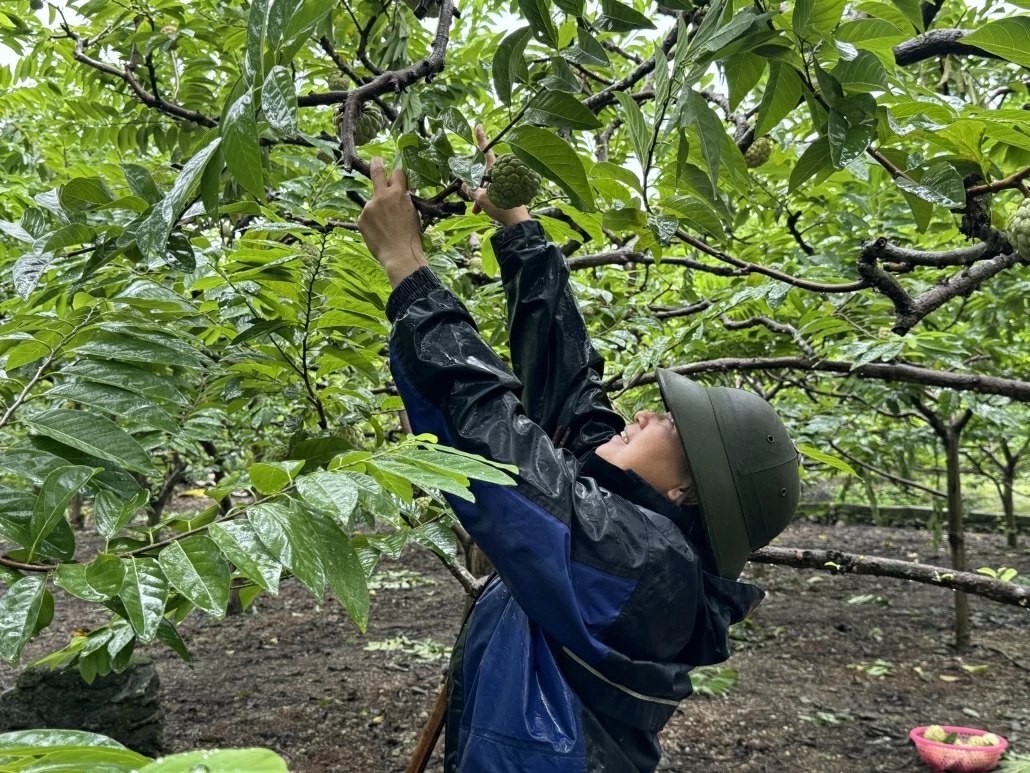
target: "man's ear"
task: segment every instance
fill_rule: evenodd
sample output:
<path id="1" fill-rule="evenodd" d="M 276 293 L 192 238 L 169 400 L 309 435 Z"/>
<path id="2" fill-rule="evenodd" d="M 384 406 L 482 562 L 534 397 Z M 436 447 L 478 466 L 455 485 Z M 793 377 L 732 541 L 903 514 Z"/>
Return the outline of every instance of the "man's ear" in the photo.
<path id="1" fill-rule="evenodd" d="M 667 497 L 678 505 L 698 505 L 698 500 L 696 490 L 692 481 L 672 489 L 667 492 Z"/>

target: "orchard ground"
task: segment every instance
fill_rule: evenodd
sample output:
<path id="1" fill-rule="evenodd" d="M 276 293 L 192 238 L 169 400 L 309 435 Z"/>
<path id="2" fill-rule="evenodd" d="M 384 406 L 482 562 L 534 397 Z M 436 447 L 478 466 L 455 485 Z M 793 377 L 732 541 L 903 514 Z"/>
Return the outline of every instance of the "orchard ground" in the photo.
<path id="1" fill-rule="evenodd" d="M 959 658 L 950 649 L 952 602 L 948 591 L 872 577 L 837 577 L 776 567 L 749 567 L 746 575 L 770 592 L 726 665 L 739 671 L 739 685 L 724 698 L 693 697 L 683 704 L 661 737 L 665 754 L 660 770 L 849 773 L 856 771 L 924 772 L 907 734 L 912 727 L 932 723 L 980 727 L 1007 736 L 1016 751 L 1030 752 L 1030 641 L 1027 611 L 972 598 L 975 649 Z M 379 564 L 388 586 L 410 581 L 411 587 L 377 588 L 368 633 L 362 637 L 334 601 L 320 609 L 297 583 L 286 583 L 278 599 L 262 595 L 244 616 L 217 621 L 195 613 L 180 627 L 197 665 L 192 672 L 169 651 L 156 646 L 147 651 L 159 664 L 166 718 L 168 752 L 217 747 L 266 746 L 284 755 L 294 773 L 402 772 L 439 689 L 445 658 L 429 660 L 393 647 L 401 639 L 450 645 L 459 631 L 464 605 L 462 590 L 436 558 L 423 549 L 407 549 L 399 561 Z M 783 535 L 780 545 L 833 546 L 846 551 L 947 564 L 946 545 L 933 553 L 924 531 L 798 523 Z M 89 605 L 66 597 L 53 626 L 26 650 L 25 662 L 63 645 L 74 628 L 103 621 Z M 970 566 L 1012 566 L 1030 575 L 1030 550 L 1007 550 L 1000 535 L 969 534 Z M 856 664 L 890 663 L 891 676 L 869 676 Z M 175 509 L 196 509 L 199 500 L 182 498 Z M 439 746 L 429 771 L 440 772 Z M 883 599 L 848 603 L 864 594 Z"/>

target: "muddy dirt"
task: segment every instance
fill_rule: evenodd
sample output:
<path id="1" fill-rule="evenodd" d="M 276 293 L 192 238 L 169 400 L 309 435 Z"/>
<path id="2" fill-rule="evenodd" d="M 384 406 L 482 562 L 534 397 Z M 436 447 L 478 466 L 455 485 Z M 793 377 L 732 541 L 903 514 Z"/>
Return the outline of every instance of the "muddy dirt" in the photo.
<path id="1" fill-rule="evenodd" d="M 933 723 L 978 727 L 1005 735 L 1016 750 L 1030 752 L 1030 612 L 972 598 L 975 649 L 959 658 L 950 648 L 951 592 L 868 577 L 837 577 L 776 567 L 751 566 L 745 576 L 770 592 L 726 665 L 739 671 L 739 684 L 724 698 L 693 697 L 684 703 L 661 736 L 665 754 L 660 770 L 843 773 L 858 771 L 924 772 L 906 733 L 913 727 Z M 383 561 L 377 570 L 389 574 L 375 593 L 368 633 L 362 636 L 334 602 L 320 609 L 298 583 L 286 583 L 279 598 L 261 596 L 244 616 L 215 621 L 196 612 L 180 627 L 197 665 L 192 672 L 168 650 L 154 646 L 147 651 L 158 662 L 166 711 L 166 742 L 172 752 L 205 747 L 266 746 L 285 756 L 293 773 L 396 772 L 403 769 L 438 691 L 445 662 L 438 645 L 449 645 L 458 633 L 463 607 L 462 590 L 432 554 L 409 548 L 398 562 Z M 945 550 L 931 552 L 925 531 L 802 524 L 790 528 L 778 545 L 832 546 L 848 551 L 947 564 Z M 1030 575 L 1030 549 L 1010 550 L 994 535 L 969 535 L 970 566 L 1013 566 Z M 62 645 L 74 628 L 91 622 L 86 605 L 61 594 L 55 626 L 27 650 L 26 661 Z M 855 667 L 880 660 L 889 674 L 876 677 Z M 880 597 L 863 603 L 848 603 L 860 595 Z M 0 674 L 0 687 L 12 682 L 10 671 Z M 430 770 L 441 771 L 438 756 Z"/>

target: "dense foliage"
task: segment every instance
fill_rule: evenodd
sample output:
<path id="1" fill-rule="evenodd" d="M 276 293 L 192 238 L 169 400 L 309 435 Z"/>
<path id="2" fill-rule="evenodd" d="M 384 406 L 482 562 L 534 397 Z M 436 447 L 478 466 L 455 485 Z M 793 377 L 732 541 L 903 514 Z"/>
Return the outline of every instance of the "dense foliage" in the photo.
<path id="1" fill-rule="evenodd" d="M 363 0 L 78 0 L 36 11 L 17 0 L 0 10 L 0 41 L 17 55 L 0 73 L 0 535 L 3 539 L 0 654 L 10 664 L 55 614 L 50 585 L 112 610 L 110 624 L 75 638 L 48 663 L 75 663 L 87 679 L 125 667 L 136 645 L 160 641 L 189 658 L 175 627 L 193 608 L 223 616 L 235 588 L 243 605 L 292 576 L 321 599 L 327 586 L 362 629 L 368 616 L 367 577 L 378 560 L 415 543 L 453 563 L 460 547 L 442 493 L 466 496 L 470 478 L 510 482 L 508 471 L 410 436 L 386 366 L 386 277 L 359 240 L 354 222 L 368 193 L 367 160 L 376 153 L 406 167 L 424 223 L 431 264 L 468 303 L 488 341 L 504 350 L 506 319 L 488 218 L 465 210 L 460 183 L 478 184 L 485 166 L 471 127 L 481 121 L 497 152 L 511 152 L 544 180 L 533 212 L 565 253 L 596 344 L 609 362 L 609 388 L 624 413 L 658 404 L 650 373 L 659 363 L 712 382 L 742 385 L 775 400 L 811 461 L 810 474 L 848 467 L 833 449 L 908 480 L 913 466 L 936 466 L 935 443 L 959 453 L 963 432 L 980 433 L 978 464 L 1025 449 L 1030 275 L 1005 230 L 1030 174 L 1030 114 L 1025 67 L 1030 67 L 1030 16 L 963 2 L 804 0 L 780 8 L 738 0 L 637 2 L 567 0 L 467 3 Z M 194 481 L 218 502 L 197 515 L 162 515 L 170 494 L 181 480 Z M 66 511 L 84 500 L 97 536 L 79 550 Z M 961 519 L 952 518 L 953 548 L 961 543 Z"/>

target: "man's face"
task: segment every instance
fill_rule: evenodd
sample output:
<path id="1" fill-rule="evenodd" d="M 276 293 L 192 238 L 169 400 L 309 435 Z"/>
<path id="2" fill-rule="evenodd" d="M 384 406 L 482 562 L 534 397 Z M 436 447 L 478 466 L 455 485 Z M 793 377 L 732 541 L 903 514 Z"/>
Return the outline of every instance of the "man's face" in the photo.
<path id="1" fill-rule="evenodd" d="M 659 491 L 676 500 L 691 483 L 682 446 L 674 423 L 670 414 L 658 414 L 648 411 L 639 411 L 634 418 L 634 422 L 597 449 L 596 453 L 609 463 L 624 470 L 632 470 Z"/>

